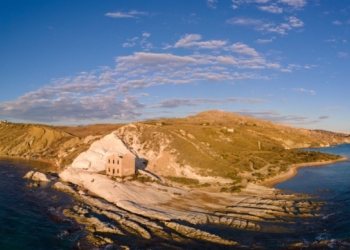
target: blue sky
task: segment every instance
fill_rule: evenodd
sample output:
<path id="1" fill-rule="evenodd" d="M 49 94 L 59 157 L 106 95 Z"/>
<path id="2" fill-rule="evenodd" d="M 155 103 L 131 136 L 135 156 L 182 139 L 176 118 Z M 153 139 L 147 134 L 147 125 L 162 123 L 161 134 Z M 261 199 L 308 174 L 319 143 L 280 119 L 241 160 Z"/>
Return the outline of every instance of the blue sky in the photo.
<path id="1" fill-rule="evenodd" d="M 111 122 L 126 122 L 161 117 L 184 117 L 204 110 L 215 109 L 230 111 L 297 127 L 350 132 L 349 102 L 350 84 L 349 51 L 350 5 L 349 1 L 333 0 L 177 0 L 113 0 L 78 0 L 74 1 L 42 0 L 0 0 L 0 118 L 16 122 L 31 122 L 53 124 L 83 124 Z"/>

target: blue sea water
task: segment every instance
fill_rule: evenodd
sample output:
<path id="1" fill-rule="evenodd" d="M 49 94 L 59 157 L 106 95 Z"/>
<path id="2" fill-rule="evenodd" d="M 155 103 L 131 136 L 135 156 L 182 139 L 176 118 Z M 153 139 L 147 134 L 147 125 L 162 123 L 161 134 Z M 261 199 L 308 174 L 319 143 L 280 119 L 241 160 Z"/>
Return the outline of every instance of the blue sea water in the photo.
<path id="1" fill-rule="evenodd" d="M 293 193 L 301 193 L 313 196 L 315 201 L 327 202 L 320 211 L 323 215 L 321 218 L 316 218 L 310 228 L 304 240 L 310 242 L 316 241 L 329 240 L 330 242 L 325 249 L 350 249 L 350 160 L 323 166 L 308 167 L 299 169 L 298 173 L 295 177 L 277 185 L 274 187 Z M 322 148 L 306 149 L 312 151 L 317 151 L 345 156 L 350 159 L 350 143 L 328 148 Z"/>
<path id="2" fill-rule="evenodd" d="M 71 249 L 79 234 L 69 233 L 72 227 L 72 222 L 66 221 L 55 222 L 49 211 L 57 205 L 71 204 L 71 197 L 50 188 L 47 184 L 37 188 L 31 188 L 25 187 L 28 182 L 22 178 L 26 173 L 36 167 L 40 167 L 41 163 L 1 160 L 0 163 L 0 250 L 27 249 Z"/>
<path id="3" fill-rule="evenodd" d="M 319 212 L 320 216 L 291 220 L 291 224 L 284 225 L 288 230 L 281 231 L 277 230 L 256 232 L 225 228 L 206 226 L 207 231 L 220 235 L 224 238 L 234 240 L 246 249 L 350 249 L 350 160 L 324 166 L 300 168 L 297 176 L 275 186 L 287 193 L 300 193 L 308 196 L 307 201 L 324 203 Z M 22 178 L 26 173 L 36 167 L 40 169 L 40 163 L 18 161 L 0 160 L 0 250 L 5 249 L 72 249 L 79 238 L 84 234 L 83 230 L 77 230 L 74 222 L 67 220 L 60 220 L 52 216 L 51 209 L 73 205 L 73 197 L 51 189 L 49 183 L 38 188 L 29 188 L 25 186 L 30 182 Z M 350 143 L 330 148 L 316 149 L 306 149 L 341 155 L 350 158 Z M 132 249 L 161 249 L 161 240 L 149 242 L 134 239 Z M 188 246 L 181 246 L 187 249 L 214 249 L 213 245 L 195 244 Z M 234 249 L 239 247 L 224 248 L 222 249 Z"/>

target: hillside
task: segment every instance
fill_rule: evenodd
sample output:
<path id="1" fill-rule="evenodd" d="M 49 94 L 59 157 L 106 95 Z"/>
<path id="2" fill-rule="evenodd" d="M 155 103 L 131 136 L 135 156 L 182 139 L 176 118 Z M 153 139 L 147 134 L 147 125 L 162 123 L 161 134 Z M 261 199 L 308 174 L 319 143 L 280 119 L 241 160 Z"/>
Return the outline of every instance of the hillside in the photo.
<path id="1" fill-rule="evenodd" d="M 312 131 L 304 129 L 298 129 L 232 113 L 213 110 L 204 112 L 185 118 L 164 119 L 133 123 L 128 125 L 114 124 L 68 127 L 59 127 L 29 124 L 0 124 L 0 156 L 22 157 L 29 159 L 40 159 L 52 162 L 59 169 L 63 169 L 73 161 L 80 153 L 85 151 L 90 147 L 91 143 L 114 131 L 135 154 L 148 160 L 146 170 L 151 171 L 166 181 L 199 187 L 214 185 L 219 181 L 221 185 L 227 183 L 227 190 L 234 190 L 251 182 L 259 182 L 286 171 L 291 164 L 334 160 L 340 157 L 331 155 L 294 149 L 304 147 L 325 147 L 333 144 L 350 143 L 349 135 L 323 131 Z"/>
<path id="2" fill-rule="evenodd" d="M 168 177 L 169 180 L 185 183 L 194 183 L 203 184 L 215 181 L 210 177 L 220 177 L 230 179 L 233 185 L 246 185 L 248 181 L 258 182 L 282 172 L 286 171 L 291 164 L 334 160 L 340 157 L 321 153 L 302 151 L 293 148 L 310 147 L 322 147 L 337 144 L 350 142 L 348 135 L 335 133 L 327 133 L 323 131 L 312 131 L 304 129 L 298 129 L 231 113 L 213 110 L 204 112 L 187 118 L 163 119 L 128 125 L 117 130 L 116 134 L 138 155 L 149 160 L 147 169 L 161 176 Z"/>
<path id="3" fill-rule="evenodd" d="M 71 127 L 59 127 L 36 124 L 28 124 L 0 123 L 0 157 L 18 157 L 33 160 L 41 160 L 51 163 L 51 169 L 57 170 L 69 164 L 82 152 L 88 149 L 91 143 L 102 136 L 111 132 L 122 125 L 98 125 Z"/>

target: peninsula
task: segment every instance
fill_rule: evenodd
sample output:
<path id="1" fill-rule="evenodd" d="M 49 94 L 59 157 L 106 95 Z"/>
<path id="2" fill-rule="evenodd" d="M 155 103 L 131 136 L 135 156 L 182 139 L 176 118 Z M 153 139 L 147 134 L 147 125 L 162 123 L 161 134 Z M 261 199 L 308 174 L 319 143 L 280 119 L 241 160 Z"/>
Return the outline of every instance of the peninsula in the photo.
<path id="1" fill-rule="evenodd" d="M 321 216 L 317 214 L 320 204 L 307 202 L 298 196 L 283 194 L 271 186 L 294 175 L 298 167 L 319 164 L 325 164 L 346 159 L 339 156 L 297 149 L 312 147 L 328 147 L 335 144 L 350 143 L 350 136 L 346 134 L 300 129 L 221 111 L 212 110 L 184 118 L 163 119 L 127 124 L 116 124 L 69 127 L 60 127 L 30 124 L 18 124 L 4 123 L 0 124 L 0 157 L 19 157 L 50 162 L 50 167 L 44 171 L 57 172 L 60 178 L 52 187 L 73 194 L 81 203 L 73 208 L 63 210 L 65 216 L 74 218 L 79 223 L 85 224 L 91 233 L 88 237 L 94 245 L 103 245 L 114 241 L 98 234 L 109 233 L 120 235 L 130 232 L 145 239 L 157 237 L 170 241 L 185 243 L 197 240 L 222 245 L 234 245 L 238 243 L 203 230 L 200 225 L 217 225 L 240 229 L 274 231 L 265 224 L 280 222 L 282 231 L 285 218 Z M 113 221 L 113 225 L 104 223 L 92 214 L 99 214 Z M 31 178 L 35 172 L 26 177 Z"/>

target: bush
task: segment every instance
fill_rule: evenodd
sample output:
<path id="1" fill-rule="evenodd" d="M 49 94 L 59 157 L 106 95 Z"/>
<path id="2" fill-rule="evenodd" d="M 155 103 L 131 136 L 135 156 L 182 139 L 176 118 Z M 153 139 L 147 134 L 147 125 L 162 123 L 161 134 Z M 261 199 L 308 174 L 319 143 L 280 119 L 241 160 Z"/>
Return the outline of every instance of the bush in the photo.
<path id="1" fill-rule="evenodd" d="M 225 187 L 221 188 L 220 192 L 233 193 L 237 193 L 241 191 L 243 187 L 239 185 L 237 186 Z"/>
<path id="2" fill-rule="evenodd" d="M 175 182 L 187 185 L 198 185 L 199 183 L 200 182 L 196 179 L 189 178 L 183 177 L 177 177 L 167 176 L 169 177 L 165 177 L 169 180 L 173 182 Z"/>

